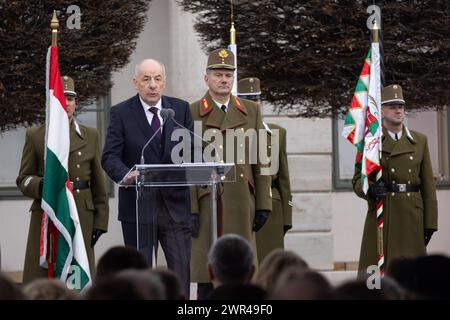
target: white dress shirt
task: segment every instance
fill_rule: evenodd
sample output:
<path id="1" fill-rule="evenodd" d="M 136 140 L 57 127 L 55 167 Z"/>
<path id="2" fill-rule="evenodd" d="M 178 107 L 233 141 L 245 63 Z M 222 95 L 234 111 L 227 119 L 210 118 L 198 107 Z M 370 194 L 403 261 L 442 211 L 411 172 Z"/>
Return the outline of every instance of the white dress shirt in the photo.
<path id="1" fill-rule="evenodd" d="M 145 114 L 148 122 L 150 126 L 153 118 L 153 113 L 149 110 L 151 107 L 143 101 L 143 100 L 139 95 L 139 98 L 141 102 L 144 109 Z M 159 100 L 155 106 L 158 110 L 158 116 L 161 125 L 163 124 L 163 120 L 160 114 L 162 107 L 162 103 L 160 98 Z"/>

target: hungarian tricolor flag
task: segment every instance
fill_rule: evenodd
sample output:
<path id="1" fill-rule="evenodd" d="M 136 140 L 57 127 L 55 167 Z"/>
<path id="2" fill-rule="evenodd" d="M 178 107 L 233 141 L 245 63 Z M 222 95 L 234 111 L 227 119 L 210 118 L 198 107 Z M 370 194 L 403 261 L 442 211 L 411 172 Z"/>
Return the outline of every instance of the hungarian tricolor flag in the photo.
<path id="1" fill-rule="evenodd" d="M 343 132 L 344 137 L 357 147 L 356 164 L 357 170 L 361 170 L 361 183 L 364 193 L 367 193 L 369 185 L 369 178 L 373 173 L 378 181 L 381 176 L 380 154 L 381 150 L 381 90 L 379 42 L 373 42 L 365 61 L 357 83 L 353 97 L 347 112 Z"/>
<path id="2" fill-rule="evenodd" d="M 49 277 L 59 278 L 67 284 L 68 288 L 82 291 L 91 284 L 89 265 L 78 214 L 73 195 L 68 172 L 68 164 L 70 145 L 70 125 L 67 113 L 67 108 L 58 63 L 58 46 L 51 46 L 48 51 L 47 60 L 47 86 L 46 123 L 45 150 L 45 166 L 42 199 L 42 207 L 44 211 L 41 232 L 40 259 L 41 266 L 49 268 Z"/>

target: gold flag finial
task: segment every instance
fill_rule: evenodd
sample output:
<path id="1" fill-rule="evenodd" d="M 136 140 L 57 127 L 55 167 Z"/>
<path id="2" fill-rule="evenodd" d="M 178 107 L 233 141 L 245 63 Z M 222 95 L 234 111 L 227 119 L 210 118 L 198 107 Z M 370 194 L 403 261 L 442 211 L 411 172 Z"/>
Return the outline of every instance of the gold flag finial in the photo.
<path id="1" fill-rule="evenodd" d="M 236 43 L 236 30 L 234 26 L 234 15 L 233 4 L 233 0 L 230 0 L 231 12 L 231 20 L 230 37 L 230 43 L 231 45 L 235 45 Z"/>
<path id="2" fill-rule="evenodd" d="M 53 15 L 51 21 L 52 39 L 52 46 L 56 46 L 57 44 L 57 37 L 59 25 L 59 22 L 57 18 L 56 11 L 55 9 L 53 12 Z"/>
<path id="3" fill-rule="evenodd" d="M 373 24 L 372 33 L 372 42 L 379 42 L 379 31 L 380 29 L 377 23 L 376 18 Z"/>

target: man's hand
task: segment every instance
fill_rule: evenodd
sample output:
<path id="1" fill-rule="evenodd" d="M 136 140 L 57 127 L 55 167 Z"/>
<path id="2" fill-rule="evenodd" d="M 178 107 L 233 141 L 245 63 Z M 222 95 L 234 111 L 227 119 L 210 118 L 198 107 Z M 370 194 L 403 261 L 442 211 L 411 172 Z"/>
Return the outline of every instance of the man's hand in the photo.
<path id="1" fill-rule="evenodd" d="M 194 238 L 198 238 L 199 234 L 199 214 L 197 213 L 192 213 L 191 216 L 191 236 Z"/>
<path id="2" fill-rule="evenodd" d="M 269 217 L 270 211 L 268 210 L 256 210 L 254 222 L 253 227 L 253 231 L 257 232 L 258 231 L 261 229 L 268 219 Z"/>
<path id="3" fill-rule="evenodd" d="M 424 238 L 425 246 L 427 246 L 430 241 L 433 234 L 436 230 L 434 229 L 424 229 Z"/>
<path id="4" fill-rule="evenodd" d="M 369 196 L 377 200 L 383 198 L 386 194 L 388 190 L 387 189 L 384 184 L 381 180 L 379 180 L 377 181 L 369 187 L 368 192 Z"/>
<path id="5" fill-rule="evenodd" d="M 283 226 L 284 236 L 287 232 L 287 231 L 291 229 L 293 227 L 290 225 L 285 225 Z"/>
<path id="6" fill-rule="evenodd" d="M 103 230 L 98 229 L 94 229 L 92 234 L 91 247 L 92 248 L 93 248 L 100 237 L 104 232 L 105 234 L 105 231 Z"/>
<path id="7" fill-rule="evenodd" d="M 123 178 L 123 182 L 126 184 L 132 184 L 137 176 L 139 176 L 139 171 L 135 170 L 130 172 Z"/>

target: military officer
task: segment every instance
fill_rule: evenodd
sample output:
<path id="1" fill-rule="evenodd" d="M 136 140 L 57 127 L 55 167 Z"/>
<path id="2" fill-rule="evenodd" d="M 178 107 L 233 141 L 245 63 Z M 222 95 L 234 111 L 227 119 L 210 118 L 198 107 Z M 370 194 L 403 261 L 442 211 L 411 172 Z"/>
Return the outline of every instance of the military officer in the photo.
<path id="1" fill-rule="evenodd" d="M 262 170 L 263 165 L 260 159 L 255 163 L 242 159 L 238 159 L 238 153 L 234 153 L 234 159 L 224 159 L 228 149 L 243 146 L 227 145 L 225 137 L 227 130 L 232 130 L 245 132 L 264 130 L 260 108 L 253 102 L 241 99 L 231 94 L 234 78 L 235 63 L 233 53 L 226 49 L 218 49 L 211 52 L 208 58 L 204 80 L 208 88 L 206 94 L 199 100 L 191 104 L 190 109 L 194 121 L 201 121 L 202 132 L 209 130 L 212 135 L 220 134 L 224 141 L 217 146 L 218 154 L 222 153 L 224 158 L 215 160 L 223 162 L 234 162 L 236 166 L 236 182 L 224 183 L 218 195 L 218 223 L 219 227 L 218 234 L 234 233 L 242 236 L 252 244 L 256 257 L 256 243 L 255 234 L 264 224 L 268 218 L 272 207 L 271 192 L 271 177 Z M 193 282 L 198 282 L 198 295 L 199 299 L 205 298 L 212 290 L 207 271 L 207 254 L 212 241 L 211 236 L 210 207 L 210 188 L 197 187 L 191 196 L 193 235 L 191 265 L 191 278 Z M 258 141 L 254 139 L 249 143 L 245 143 L 245 155 L 255 147 Z"/>
<path id="2" fill-rule="evenodd" d="M 376 208 L 376 198 L 384 198 L 384 205 L 383 209 L 384 217 L 384 247 L 385 265 L 388 265 L 390 260 L 398 256 L 416 256 L 426 254 L 426 247 L 431 238 L 433 232 L 437 230 L 437 205 L 435 185 L 428 146 L 427 139 L 425 135 L 407 128 L 403 123 L 405 115 L 405 102 L 400 85 L 395 84 L 382 88 L 382 112 L 383 128 L 381 165 L 383 174 L 380 182 L 375 183 L 370 185 L 367 196 L 362 191 L 360 170 L 356 169 L 353 179 L 353 188 L 355 193 L 368 201 L 368 209 L 364 229 L 360 255 L 358 276 L 364 278 L 368 276 L 367 267 L 371 265 L 377 265 Z"/>
<path id="3" fill-rule="evenodd" d="M 101 234 L 107 231 L 109 210 L 108 205 L 108 198 L 105 185 L 105 178 L 100 163 L 100 153 L 99 136 L 97 130 L 77 123 L 73 117 L 76 106 L 76 93 L 73 79 L 65 75 L 62 79 L 70 123 L 70 153 L 68 162 L 69 170 L 69 176 L 72 182 L 73 192 L 77 208 L 90 267 L 91 275 L 95 272 L 94 246 Z M 47 270 L 40 267 L 39 262 L 39 249 L 42 214 L 41 203 L 44 169 L 44 147 L 45 125 L 27 129 L 19 174 L 15 182 L 24 195 L 34 199 L 30 209 L 31 218 L 28 237 L 23 277 L 23 282 L 27 283 L 39 277 L 47 277 Z"/>
<path id="4" fill-rule="evenodd" d="M 287 231 L 292 228 L 292 199 L 286 148 L 286 129 L 276 124 L 262 122 L 270 138 L 272 134 L 272 130 L 278 130 L 278 135 L 272 137 L 272 143 L 278 143 L 278 157 L 272 158 L 272 161 L 278 161 L 277 165 L 272 163 L 273 168 L 278 169 L 272 176 L 272 211 L 267 222 L 256 234 L 257 251 L 259 265 L 267 255 L 274 250 L 280 248 L 284 248 L 284 236 Z M 261 97 L 260 80 L 255 77 L 250 77 L 239 80 L 238 85 L 238 97 L 254 101 L 261 107 Z M 273 141 L 274 137 L 278 137 L 277 142 Z M 269 153 L 271 148 L 269 143 Z"/>

